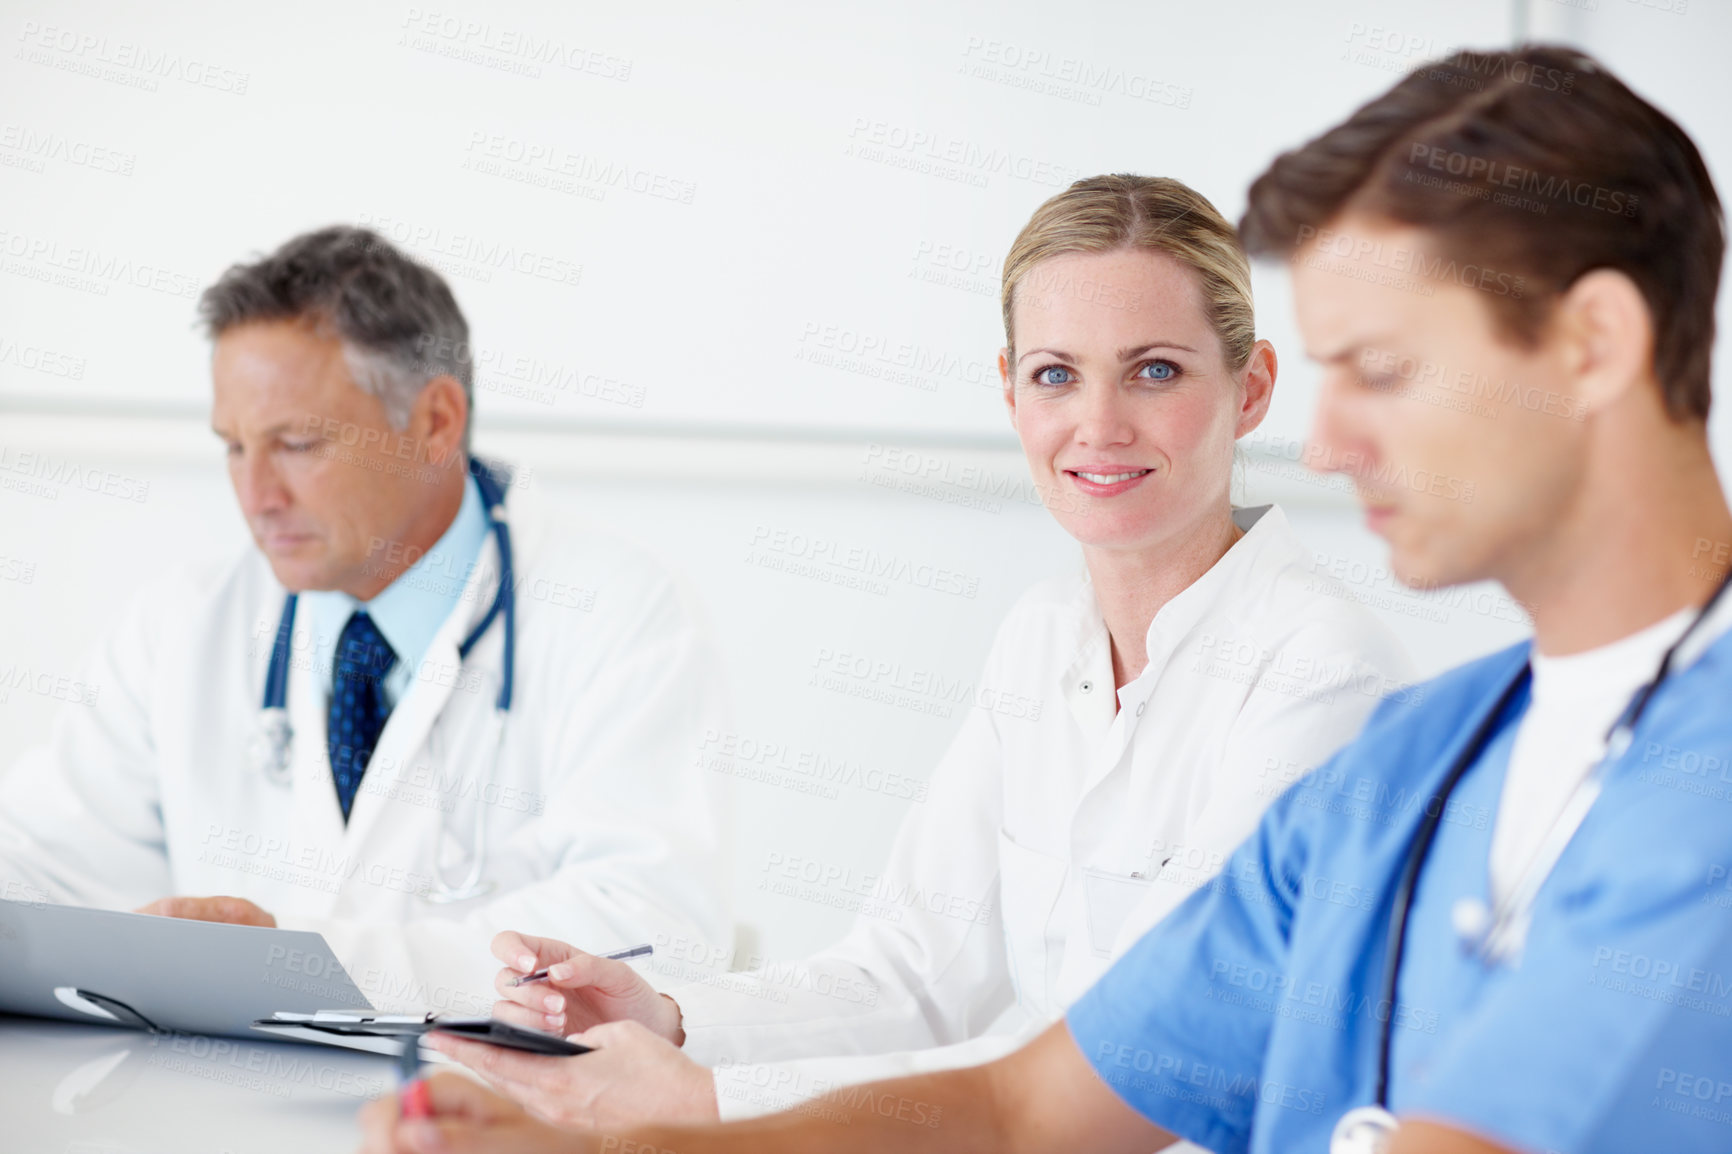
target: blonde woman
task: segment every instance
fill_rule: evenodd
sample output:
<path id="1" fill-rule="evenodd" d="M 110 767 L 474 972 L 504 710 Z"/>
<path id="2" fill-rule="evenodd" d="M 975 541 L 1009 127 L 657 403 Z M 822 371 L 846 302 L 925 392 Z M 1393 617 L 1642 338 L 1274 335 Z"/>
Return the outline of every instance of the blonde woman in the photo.
<path id="1" fill-rule="evenodd" d="M 996 1058 L 1056 1020 L 1139 936 L 1215 872 L 1285 785 L 1352 737 L 1381 694 L 1405 683 L 1409 666 L 1391 635 L 1348 595 L 1320 580 L 1280 508 L 1234 508 L 1229 497 L 1236 440 L 1257 429 L 1269 406 L 1277 370 L 1273 347 L 1255 337 L 1248 264 L 1231 227 L 1205 198 L 1175 180 L 1117 175 L 1083 180 L 1039 207 L 1004 261 L 1002 299 L 1007 344 L 999 356 L 1004 405 L 1054 517 L 1081 545 L 1083 573 L 1035 586 L 1007 616 L 986 661 L 981 685 L 1041 704 L 1020 717 L 973 710 L 897 835 L 880 888 L 922 895 L 894 920 L 863 915 L 840 944 L 798 965 L 657 992 L 631 968 L 549 941 L 502 933 L 499 1016 L 533 1028 L 577 1033 L 599 1052 L 568 1059 L 535 1057 L 445 1038 L 434 1043 L 536 1113 L 573 1128 L 730 1118 L 786 1106 L 842 1085 Z M 509 978 L 551 964 L 552 981 L 512 987 Z"/>

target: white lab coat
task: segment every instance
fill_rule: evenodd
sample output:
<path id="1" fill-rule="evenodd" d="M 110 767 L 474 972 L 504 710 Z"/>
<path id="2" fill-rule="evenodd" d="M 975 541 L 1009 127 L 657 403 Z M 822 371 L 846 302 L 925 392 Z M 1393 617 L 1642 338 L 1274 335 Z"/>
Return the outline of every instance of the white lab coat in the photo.
<path id="1" fill-rule="evenodd" d="M 1395 691 L 1411 677 L 1407 658 L 1393 635 L 1337 583 L 1319 574 L 1279 508 L 1237 511 L 1246 533 L 1210 571 L 1161 609 L 1148 629 L 1148 668 L 1114 697 L 1109 637 L 1087 577 L 1048 581 L 1027 594 L 1002 623 L 982 674 L 974 708 L 899 831 L 883 875 L 843 883 L 869 903 L 842 943 L 805 962 L 667 987 L 684 1012 L 688 1053 L 713 1068 L 724 1119 L 780 1108 L 843 1084 L 983 1062 L 1008 1052 L 1054 1021 L 1147 929 L 1217 871 L 1276 794 L 1354 735 L 1382 692 Z M 797 893 L 811 880 L 797 874 L 767 882 Z M 681 975 L 672 957 L 652 967 L 666 980 Z"/>
<path id="2" fill-rule="evenodd" d="M 345 826 L 336 800 L 326 747 L 326 697 L 310 664 L 312 613 L 297 614 L 287 705 L 293 728 L 292 785 L 271 784 L 248 754 L 285 593 L 255 549 L 222 566 L 180 567 L 148 585 L 93 656 L 84 675 L 96 702 L 63 706 L 48 743 L 27 753 L 0 781 L 0 883 L 56 901 L 128 909 L 165 895 L 240 895 L 271 911 L 283 927 L 321 931 L 374 1004 L 487 1014 L 493 1002 L 490 937 L 509 927 L 606 950 L 670 935 L 729 941 L 722 808 L 695 755 L 704 730 L 719 727 L 722 687 L 713 651 L 684 592 L 644 554 L 597 532 L 553 526 L 535 510 L 534 493 L 511 491 L 508 504 L 517 573 L 516 691 L 493 781 L 484 780 L 493 750 L 504 628 L 497 620 L 462 662 L 457 646 L 490 607 L 498 582 L 497 546 L 491 533 L 462 595 L 386 724 Z M 487 828 L 486 895 L 448 906 L 425 901 L 436 870 L 454 887 L 469 871 L 478 811 Z"/>

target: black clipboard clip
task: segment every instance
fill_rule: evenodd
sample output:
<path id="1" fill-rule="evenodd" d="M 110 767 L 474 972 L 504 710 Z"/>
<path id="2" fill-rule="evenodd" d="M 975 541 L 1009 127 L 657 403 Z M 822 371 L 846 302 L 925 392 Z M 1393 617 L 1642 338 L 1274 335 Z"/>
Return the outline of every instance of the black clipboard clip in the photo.
<path id="1" fill-rule="evenodd" d="M 255 1027 L 264 1029 L 294 1027 L 338 1037 L 405 1038 L 418 1039 L 429 1033 L 440 1033 L 524 1052 L 554 1056 L 572 1056 L 590 1052 L 592 1048 L 555 1035 L 523 1028 L 495 1019 L 446 1019 L 433 1014 L 417 1015 L 386 1014 L 368 1010 L 327 1010 L 313 1014 L 281 1013 L 252 1022 Z"/>

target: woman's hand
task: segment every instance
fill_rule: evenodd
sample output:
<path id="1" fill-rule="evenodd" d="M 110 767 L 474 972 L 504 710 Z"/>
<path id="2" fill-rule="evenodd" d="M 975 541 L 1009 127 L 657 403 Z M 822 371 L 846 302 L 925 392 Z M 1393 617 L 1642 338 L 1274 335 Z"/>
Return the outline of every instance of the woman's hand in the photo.
<path id="1" fill-rule="evenodd" d="M 630 1019 L 677 1046 L 684 1041 L 680 1010 L 670 997 L 660 994 L 628 964 L 591 955 L 559 941 L 506 931 L 495 936 L 491 952 L 506 965 L 496 978 L 496 989 L 502 997 L 494 1006 L 493 1017 L 522 1027 L 563 1034 L 579 1032 L 609 1022 Z M 514 978 L 551 966 L 548 979 L 520 986 L 510 984 Z"/>
<path id="2" fill-rule="evenodd" d="M 368 1104 L 361 1112 L 362 1154 L 588 1154 L 595 1146 L 593 1139 L 558 1130 L 530 1117 L 521 1108 L 458 1074 L 442 1071 L 426 1080 L 434 1116 L 426 1119 L 403 1119 L 397 1095 L 386 1096 Z"/>
<path id="3" fill-rule="evenodd" d="M 673 1124 L 715 1122 L 719 1117 L 712 1075 L 668 1041 L 630 1020 L 599 1025 L 572 1040 L 594 1048 L 591 1053 L 567 1057 L 536 1055 L 435 1033 L 428 1035 L 428 1044 L 469 1067 L 506 1095 L 535 1114 L 566 1128 L 610 1131 L 649 1123 Z"/>

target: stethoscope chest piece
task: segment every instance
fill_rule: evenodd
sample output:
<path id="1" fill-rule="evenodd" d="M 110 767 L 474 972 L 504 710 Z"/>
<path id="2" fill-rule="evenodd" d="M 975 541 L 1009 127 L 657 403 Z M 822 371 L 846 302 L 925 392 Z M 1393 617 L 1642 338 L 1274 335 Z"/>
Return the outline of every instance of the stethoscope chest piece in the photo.
<path id="1" fill-rule="evenodd" d="M 430 888 L 417 895 L 431 904 L 445 905 L 456 904 L 472 900 L 492 893 L 497 887 L 495 882 L 488 880 L 467 881 L 463 884 L 456 887 L 446 887 L 444 881 L 440 880 L 435 883 L 435 888 Z"/>
<path id="2" fill-rule="evenodd" d="M 1329 1146 L 1329 1154 L 1386 1154 L 1398 1126 L 1397 1119 L 1387 1110 L 1375 1104 L 1351 1109 L 1339 1119 L 1332 1133 Z"/>
<path id="3" fill-rule="evenodd" d="M 249 743 L 248 757 L 272 785 L 287 786 L 292 780 L 291 757 L 292 732 L 286 708 L 266 707 L 258 714 L 256 730 Z"/>

